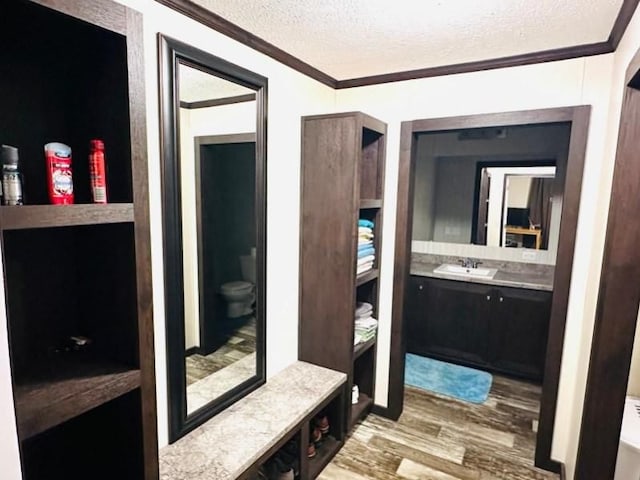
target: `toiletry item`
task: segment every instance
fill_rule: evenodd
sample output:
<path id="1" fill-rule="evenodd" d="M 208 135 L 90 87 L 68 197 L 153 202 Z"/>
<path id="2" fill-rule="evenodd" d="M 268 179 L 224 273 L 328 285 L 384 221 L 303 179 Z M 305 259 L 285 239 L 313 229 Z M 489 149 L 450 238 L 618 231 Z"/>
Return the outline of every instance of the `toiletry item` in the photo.
<path id="1" fill-rule="evenodd" d="M 105 163 L 104 144 L 102 140 L 94 139 L 90 143 L 89 164 L 91 187 L 93 203 L 103 204 L 107 203 L 106 170 Z"/>
<path id="2" fill-rule="evenodd" d="M 22 176 L 18 168 L 18 163 L 19 157 L 17 148 L 12 146 L 2 145 L 1 149 L 2 169 L 2 186 L 3 196 L 2 205 L 23 205 L 23 199 Z"/>
<path id="3" fill-rule="evenodd" d="M 51 204 L 74 204 L 74 199 L 72 173 L 72 156 L 70 147 L 61 143 L 54 142 L 46 144 L 44 148 L 46 161 L 49 196 Z"/>
<path id="4" fill-rule="evenodd" d="M 359 401 L 359 389 L 357 385 L 353 385 L 352 390 L 352 404 L 356 405 Z"/>

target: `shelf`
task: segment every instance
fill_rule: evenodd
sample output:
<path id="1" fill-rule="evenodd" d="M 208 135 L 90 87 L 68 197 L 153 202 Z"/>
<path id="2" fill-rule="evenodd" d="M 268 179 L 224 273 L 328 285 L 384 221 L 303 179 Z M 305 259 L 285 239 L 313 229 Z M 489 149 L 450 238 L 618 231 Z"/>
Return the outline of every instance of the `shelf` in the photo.
<path id="1" fill-rule="evenodd" d="M 372 269 L 357 276 L 356 279 L 356 286 L 360 286 L 370 281 L 378 278 L 379 273 L 378 269 Z"/>
<path id="2" fill-rule="evenodd" d="M 373 399 L 364 393 L 360 392 L 358 404 L 351 404 L 351 413 L 349 427 L 350 431 L 356 423 L 361 419 L 368 414 L 369 407 L 373 404 Z"/>
<path id="3" fill-rule="evenodd" d="M 94 361 L 68 362 L 55 362 L 55 367 L 48 365 L 47 369 L 52 376 L 45 380 L 40 379 L 15 386 L 16 414 L 19 434 L 21 441 L 51 428 L 140 387 L 140 371 L 111 363 Z"/>
<path id="4" fill-rule="evenodd" d="M 7 206 L 0 207 L 0 229 L 5 230 L 11 230 L 73 226 L 133 222 L 134 218 L 132 203 L 114 203 L 112 204 L 86 204 L 64 205 L 41 205 Z"/>
<path id="5" fill-rule="evenodd" d="M 359 344 L 354 347 L 354 355 L 353 357 L 354 361 L 357 359 L 376 344 L 376 337 L 374 337 L 366 342 L 362 343 Z"/>
<path id="6" fill-rule="evenodd" d="M 374 199 L 361 199 L 360 202 L 360 209 L 370 209 L 381 208 L 382 206 L 382 200 Z"/>
<path id="7" fill-rule="evenodd" d="M 322 445 L 317 450 L 316 456 L 310 459 L 309 460 L 309 478 L 316 478 L 336 454 L 342 446 L 343 442 L 337 440 L 333 437 L 329 436 L 324 441 Z"/>

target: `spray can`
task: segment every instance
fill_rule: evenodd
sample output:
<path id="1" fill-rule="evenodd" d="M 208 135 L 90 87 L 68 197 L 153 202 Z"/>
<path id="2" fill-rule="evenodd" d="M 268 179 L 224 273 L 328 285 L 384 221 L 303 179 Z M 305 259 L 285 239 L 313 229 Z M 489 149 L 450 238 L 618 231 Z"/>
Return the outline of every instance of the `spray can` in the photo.
<path id="1" fill-rule="evenodd" d="M 1 149 L 2 165 L 2 185 L 3 197 L 2 201 L 3 205 L 23 205 L 23 188 L 22 175 L 18 169 L 18 165 L 19 157 L 17 148 L 12 146 L 2 145 Z"/>
<path id="2" fill-rule="evenodd" d="M 105 165 L 104 144 L 103 140 L 95 139 L 90 142 L 89 164 L 91 187 L 93 203 L 103 204 L 107 203 L 106 170 Z"/>
<path id="3" fill-rule="evenodd" d="M 74 199 L 72 173 L 71 165 L 72 161 L 71 148 L 64 144 L 55 142 L 46 144 L 44 148 L 46 161 L 49 196 L 51 204 L 74 204 Z"/>

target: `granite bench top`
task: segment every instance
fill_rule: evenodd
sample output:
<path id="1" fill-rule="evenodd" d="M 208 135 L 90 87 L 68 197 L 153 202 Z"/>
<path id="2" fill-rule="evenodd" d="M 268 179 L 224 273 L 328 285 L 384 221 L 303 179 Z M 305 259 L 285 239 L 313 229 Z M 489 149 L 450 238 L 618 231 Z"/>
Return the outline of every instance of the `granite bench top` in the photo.
<path id="1" fill-rule="evenodd" d="M 433 256 L 413 253 L 410 268 L 411 275 L 446 279 L 450 280 L 527 289 L 547 291 L 553 291 L 553 267 L 547 266 L 520 264 L 509 262 L 503 263 L 484 260 L 483 267 L 499 269 L 493 279 L 433 272 L 443 263 L 451 263 L 456 264 L 456 259 L 444 257 L 438 258 Z"/>
<path id="2" fill-rule="evenodd" d="M 303 362 L 298 361 L 271 378 L 262 386 L 174 443 L 161 449 L 159 457 L 160 480 L 234 480 L 246 471 L 303 420 L 310 415 L 326 399 L 347 381 L 346 374 Z"/>

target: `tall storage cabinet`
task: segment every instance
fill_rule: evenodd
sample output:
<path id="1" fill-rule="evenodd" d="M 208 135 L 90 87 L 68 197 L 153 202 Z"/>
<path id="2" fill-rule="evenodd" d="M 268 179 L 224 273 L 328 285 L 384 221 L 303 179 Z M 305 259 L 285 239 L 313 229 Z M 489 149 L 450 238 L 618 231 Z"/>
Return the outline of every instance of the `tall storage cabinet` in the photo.
<path id="1" fill-rule="evenodd" d="M 24 480 L 90 479 L 158 479 L 150 250 L 141 14 L 109 0 L 82 2 L 75 0 L 14 0 L 0 3 L 0 62 L 4 67 L 0 76 L 0 143 L 18 147 L 23 175 L 25 206 L 0 206 L 0 222 L 13 389 Z M 43 145 L 55 141 L 72 146 L 75 205 L 49 205 Z M 109 204 L 91 205 L 88 161 L 89 143 L 94 137 L 105 141 Z"/>
<path id="2" fill-rule="evenodd" d="M 356 405 L 347 400 L 345 407 L 346 428 L 349 429 L 369 412 L 373 402 L 376 355 L 376 338 L 354 347 L 354 314 L 357 300 L 373 304 L 373 317 L 378 318 L 378 284 L 381 243 L 386 124 L 360 112 L 349 113 L 303 117 L 302 122 L 302 158 L 301 207 L 299 359 L 349 374 L 348 389 L 357 384 L 360 395 Z M 374 244 L 376 253 L 373 269 L 360 275 L 356 274 L 358 250 L 358 219 L 368 219 L 374 223 Z M 345 397 L 351 399 L 350 391 Z"/>

